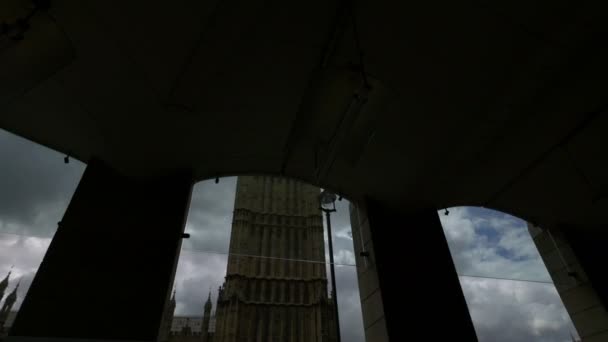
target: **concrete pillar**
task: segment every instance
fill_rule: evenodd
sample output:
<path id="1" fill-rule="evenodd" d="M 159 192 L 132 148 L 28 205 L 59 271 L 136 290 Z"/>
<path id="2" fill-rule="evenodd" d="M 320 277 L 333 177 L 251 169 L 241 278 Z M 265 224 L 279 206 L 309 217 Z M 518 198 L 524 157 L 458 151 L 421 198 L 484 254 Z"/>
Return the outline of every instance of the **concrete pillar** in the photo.
<path id="1" fill-rule="evenodd" d="M 530 232 L 548 271 L 582 341 L 608 341 L 608 313 L 607 309 L 608 299 L 608 276 L 605 270 L 605 261 L 608 257 L 608 234 L 605 227 L 566 227 L 547 229 L 543 229 L 529 225 Z"/>
<path id="2" fill-rule="evenodd" d="M 98 161 L 93 160 L 88 165 L 35 277 L 12 328 L 8 341 L 155 341 L 159 332 L 163 310 L 171 292 L 193 182 L 190 173 L 184 172 L 153 179 L 133 179 L 122 175 Z"/>
<path id="3" fill-rule="evenodd" d="M 426 340 L 442 340 L 447 333 L 454 341 L 478 341 L 436 209 L 432 208 L 408 214 L 399 213 L 373 201 L 367 200 L 351 204 L 351 223 L 357 263 L 358 277 L 365 332 L 367 342 L 403 341 L 411 340 L 422 333 Z"/>

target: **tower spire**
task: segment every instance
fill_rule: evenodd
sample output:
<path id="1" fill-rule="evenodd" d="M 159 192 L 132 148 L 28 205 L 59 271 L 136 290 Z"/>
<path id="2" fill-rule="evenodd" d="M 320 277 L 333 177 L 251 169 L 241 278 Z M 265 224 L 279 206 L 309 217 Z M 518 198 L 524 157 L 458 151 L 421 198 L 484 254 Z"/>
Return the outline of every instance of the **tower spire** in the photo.
<path id="1" fill-rule="evenodd" d="M 0 322 L 3 326 L 6 321 L 11 310 L 17 299 L 17 292 L 20 284 L 20 280 L 13 290 L 7 297 L 1 309 L 0 310 Z"/>
<path id="2" fill-rule="evenodd" d="M 14 297 L 16 299 L 18 289 L 20 285 L 21 279 L 19 279 L 19 280 L 11 293 L 7 298 L 8 301 L 10 299 L 8 298 Z"/>
<path id="3" fill-rule="evenodd" d="M 210 286 L 208 297 L 206 303 L 205 301 L 204 309 L 201 334 L 202 332 L 202 341 L 204 342 L 208 342 L 209 340 L 209 330 L 211 314 L 212 307 L 211 296 L 211 288 Z"/>
<path id="4" fill-rule="evenodd" d="M 205 303 L 204 310 L 205 308 L 205 313 L 210 312 L 212 307 L 211 294 L 211 290 L 210 288 L 207 300 Z"/>
<path id="5" fill-rule="evenodd" d="M 4 295 L 9 283 L 9 279 L 12 272 L 13 267 L 12 265 L 9 271 L 5 277 L 0 283 L 0 301 L 3 299 Z"/>

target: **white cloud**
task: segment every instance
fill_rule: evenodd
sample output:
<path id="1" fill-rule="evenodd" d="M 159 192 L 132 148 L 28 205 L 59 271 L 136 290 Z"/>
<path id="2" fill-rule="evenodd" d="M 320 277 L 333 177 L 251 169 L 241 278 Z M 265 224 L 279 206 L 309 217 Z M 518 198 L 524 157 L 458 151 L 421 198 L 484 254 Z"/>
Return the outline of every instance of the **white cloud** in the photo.
<path id="1" fill-rule="evenodd" d="M 525 222 L 502 213 L 480 208 L 459 207 L 450 209 L 450 213 L 447 217 L 440 212 L 440 217 L 450 248 L 458 274 L 551 282 L 550 277 L 527 230 Z"/>
<path id="2" fill-rule="evenodd" d="M 353 252 L 349 250 L 341 249 L 336 252 L 334 257 L 334 261 L 336 264 L 351 265 L 355 265 L 356 262 L 355 257 Z"/>
<path id="3" fill-rule="evenodd" d="M 550 284 L 539 284 L 488 279 L 475 279 L 462 277 L 461 283 L 480 342 L 488 341 L 501 342 L 537 341 L 541 342 L 570 341 L 570 333 L 576 334 L 574 328 L 554 286 Z"/>

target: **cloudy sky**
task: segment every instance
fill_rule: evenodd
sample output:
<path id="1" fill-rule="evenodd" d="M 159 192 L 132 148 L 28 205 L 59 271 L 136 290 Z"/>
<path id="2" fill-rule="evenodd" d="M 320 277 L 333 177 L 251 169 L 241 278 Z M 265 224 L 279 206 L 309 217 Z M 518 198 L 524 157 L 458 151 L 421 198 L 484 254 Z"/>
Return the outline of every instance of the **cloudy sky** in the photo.
<path id="1" fill-rule="evenodd" d="M 522 221 L 501 213 L 479 208 L 451 208 L 449 215 L 440 215 L 480 341 L 570 341 L 570 334 L 574 329 Z M 0 130 L 0 244 L 0 278 L 14 265 L 11 287 L 17 279 L 21 280 L 19 305 L 28 288 L 53 234 L 85 168 L 84 164 L 74 160 L 64 165 L 63 155 Z M 183 244 L 175 284 L 178 301 L 176 311 L 177 315 L 201 315 L 203 304 L 211 288 L 213 299 L 225 273 L 236 178 L 223 178 L 218 185 L 211 181 L 198 183 L 194 189 L 186 230 L 192 236 Z M 364 342 L 364 338 L 355 269 L 352 265 L 336 267 L 341 325 L 344 341 Z M 338 212 L 332 216 L 336 263 L 348 265 L 354 264 L 347 201 L 338 202 Z M 493 278 L 506 278 L 512 280 L 501 280 Z"/>
<path id="2" fill-rule="evenodd" d="M 544 342 L 571 341 L 571 334 L 578 336 L 527 230 L 526 223 L 512 216 L 491 210 L 472 207 L 449 208 L 449 215 L 444 215 L 443 210 L 439 213 L 469 308 L 480 341 L 510 342 L 521 341 L 540 341 Z M 501 280 L 492 278 L 505 278 L 513 280 Z"/>

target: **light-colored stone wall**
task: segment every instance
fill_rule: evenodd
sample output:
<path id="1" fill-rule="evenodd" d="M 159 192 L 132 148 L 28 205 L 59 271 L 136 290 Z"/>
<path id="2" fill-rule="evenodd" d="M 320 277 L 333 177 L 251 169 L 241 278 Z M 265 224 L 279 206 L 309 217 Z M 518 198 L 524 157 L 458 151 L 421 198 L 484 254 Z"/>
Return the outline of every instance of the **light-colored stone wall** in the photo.
<path id="1" fill-rule="evenodd" d="M 529 224 L 529 230 L 541 256 L 555 284 L 557 290 L 583 342 L 589 342 L 608 341 L 608 314 L 591 284 L 587 276 L 571 248 L 559 230 L 551 229 L 542 229 Z"/>
<path id="2" fill-rule="evenodd" d="M 357 272 L 366 340 L 366 342 L 385 342 L 389 340 L 384 315 L 384 311 L 382 299 L 382 295 L 379 284 L 375 261 L 375 257 L 368 218 L 364 204 L 352 202 L 350 208 L 351 225 L 352 229 L 354 247 L 354 251 L 356 256 Z M 366 256 L 361 256 L 362 251 L 369 254 Z"/>

